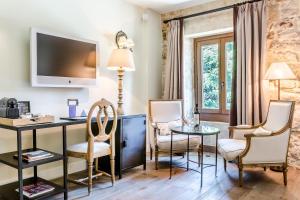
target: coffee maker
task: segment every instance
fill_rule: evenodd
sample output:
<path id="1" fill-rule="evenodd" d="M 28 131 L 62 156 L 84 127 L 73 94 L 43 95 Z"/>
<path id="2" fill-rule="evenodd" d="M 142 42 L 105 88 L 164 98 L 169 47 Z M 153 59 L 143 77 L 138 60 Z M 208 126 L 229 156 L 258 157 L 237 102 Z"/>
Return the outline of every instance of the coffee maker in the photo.
<path id="1" fill-rule="evenodd" d="M 0 117 L 6 118 L 15 119 L 19 118 L 19 114 L 18 103 L 16 99 L 14 98 L 5 98 L 7 97 L 0 99 Z"/>

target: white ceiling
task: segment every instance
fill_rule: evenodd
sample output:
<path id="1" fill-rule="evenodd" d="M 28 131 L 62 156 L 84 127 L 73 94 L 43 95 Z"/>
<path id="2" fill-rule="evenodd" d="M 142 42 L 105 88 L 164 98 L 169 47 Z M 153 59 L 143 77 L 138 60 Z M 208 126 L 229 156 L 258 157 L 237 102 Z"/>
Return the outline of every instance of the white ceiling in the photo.
<path id="1" fill-rule="evenodd" d="M 129 2 L 135 4 L 144 8 L 149 8 L 154 10 L 160 13 L 163 13 L 186 8 L 202 4 L 214 1 L 217 1 L 215 0 L 126 0 Z"/>

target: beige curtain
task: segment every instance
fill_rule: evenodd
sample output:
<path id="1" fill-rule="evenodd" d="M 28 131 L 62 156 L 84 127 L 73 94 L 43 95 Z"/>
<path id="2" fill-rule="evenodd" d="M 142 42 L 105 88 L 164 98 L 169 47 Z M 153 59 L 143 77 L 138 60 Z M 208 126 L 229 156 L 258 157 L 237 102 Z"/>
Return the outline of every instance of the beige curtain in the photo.
<path id="1" fill-rule="evenodd" d="M 183 60 L 183 51 L 182 53 L 183 45 L 183 20 L 173 20 L 168 23 L 169 28 L 167 38 L 168 44 L 167 59 L 166 63 L 164 83 L 163 98 L 166 99 L 183 99 L 183 64 L 182 66 Z"/>
<path id="2" fill-rule="evenodd" d="M 266 92 L 264 86 L 264 82 L 265 66 L 264 62 L 265 58 L 266 31 L 267 21 L 267 12 L 266 1 L 262 1 L 237 5 L 234 9 L 234 15 L 236 55 L 236 69 L 234 70 L 233 87 L 233 93 L 231 117 L 230 125 L 245 124 L 257 124 L 262 122 L 265 116 L 267 104 Z"/>

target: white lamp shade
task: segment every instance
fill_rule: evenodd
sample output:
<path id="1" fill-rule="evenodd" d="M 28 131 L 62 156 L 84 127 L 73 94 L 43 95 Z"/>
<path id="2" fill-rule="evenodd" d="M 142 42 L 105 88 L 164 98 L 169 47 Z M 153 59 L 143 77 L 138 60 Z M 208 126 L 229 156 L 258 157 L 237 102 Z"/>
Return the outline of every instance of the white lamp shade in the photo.
<path id="1" fill-rule="evenodd" d="M 277 62 L 279 63 L 272 63 L 268 70 L 267 71 L 265 77 L 265 79 L 270 80 L 292 80 L 296 79 L 296 77 L 295 75 L 286 63 L 282 62 Z"/>
<path id="2" fill-rule="evenodd" d="M 120 70 L 131 71 L 135 71 L 135 66 L 132 52 L 128 49 L 114 49 L 111 54 L 108 64 L 108 68 L 112 70 Z"/>

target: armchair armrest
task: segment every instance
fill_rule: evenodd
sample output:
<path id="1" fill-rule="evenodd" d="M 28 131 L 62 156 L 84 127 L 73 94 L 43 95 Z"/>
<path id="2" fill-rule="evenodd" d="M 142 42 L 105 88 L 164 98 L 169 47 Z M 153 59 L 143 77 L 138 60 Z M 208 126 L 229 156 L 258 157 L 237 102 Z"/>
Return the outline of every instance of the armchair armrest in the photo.
<path id="1" fill-rule="evenodd" d="M 149 124 L 153 127 L 151 128 L 158 129 L 158 127 L 156 123 L 153 122 Z"/>
<path id="2" fill-rule="evenodd" d="M 282 132 L 275 132 L 270 135 L 261 135 L 249 134 L 245 134 L 246 142 L 246 146 L 245 150 L 241 153 L 240 157 L 243 164 L 268 164 L 268 163 L 272 164 L 277 163 L 281 164 L 286 162 L 287 156 L 288 146 L 289 142 L 290 128 L 289 128 Z"/>
<path id="3" fill-rule="evenodd" d="M 241 125 L 237 126 L 230 126 L 229 129 L 229 138 L 238 139 L 245 139 L 244 135 L 247 134 L 252 133 L 255 129 L 259 127 L 260 125 L 253 126 L 249 125 Z"/>

